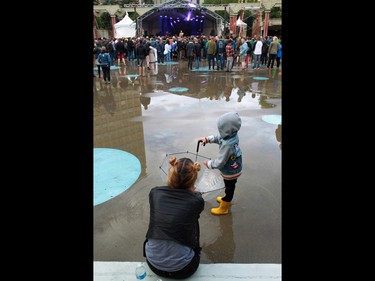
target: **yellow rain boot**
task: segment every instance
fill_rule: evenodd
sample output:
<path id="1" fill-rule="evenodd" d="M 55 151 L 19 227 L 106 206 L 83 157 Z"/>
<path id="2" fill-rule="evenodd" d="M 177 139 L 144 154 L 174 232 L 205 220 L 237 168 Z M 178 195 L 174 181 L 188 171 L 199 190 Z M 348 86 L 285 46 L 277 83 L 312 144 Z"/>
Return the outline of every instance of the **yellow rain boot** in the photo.
<path id="1" fill-rule="evenodd" d="M 225 195 L 223 196 L 218 196 L 216 199 L 218 203 L 221 203 L 222 202 L 222 198 L 226 196 Z M 230 204 L 231 205 L 232 205 L 231 201 Z"/>
<path id="2" fill-rule="evenodd" d="M 212 208 L 211 211 L 212 214 L 217 215 L 223 215 L 228 214 L 230 205 L 230 202 L 222 201 L 221 200 L 220 206 L 216 208 Z"/>

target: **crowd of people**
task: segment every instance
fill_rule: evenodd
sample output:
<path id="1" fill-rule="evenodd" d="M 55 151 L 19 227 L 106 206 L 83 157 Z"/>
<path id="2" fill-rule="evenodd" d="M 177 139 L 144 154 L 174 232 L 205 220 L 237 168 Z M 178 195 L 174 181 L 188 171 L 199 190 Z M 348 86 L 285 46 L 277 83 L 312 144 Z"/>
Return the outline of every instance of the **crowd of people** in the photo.
<path id="1" fill-rule="evenodd" d="M 182 31 L 179 36 L 175 36 L 145 37 L 140 36 L 131 38 L 100 38 L 94 41 L 94 60 L 96 65 L 104 65 L 97 60 L 99 56 L 103 51 L 103 45 L 105 48 L 104 52 L 109 53 L 113 65 L 122 66 L 126 66 L 126 62 L 136 62 L 139 68 L 139 75 L 145 76 L 146 69 L 156 75 L 156 69 L 157 65 L 167 63 L 173 61 L 187 61 L 189 70 L 195 69 L 199 69 L 202 61 L 206 61 L 208 65 L 208 70 L 220 70 L 231 71 L 235 64 L 240 65 L 242 71 L 249 68 L 258 69 L 262 66 L 266 66 L 267 68 L 280 67 L 282 58 L 282 46 L 281 39 L 276 36 L 265 36 L 267 37 L 256 36 L 252 37 L 230 36 L 225 37 L 221 35 L 211 36 L 185 36 Z"/>

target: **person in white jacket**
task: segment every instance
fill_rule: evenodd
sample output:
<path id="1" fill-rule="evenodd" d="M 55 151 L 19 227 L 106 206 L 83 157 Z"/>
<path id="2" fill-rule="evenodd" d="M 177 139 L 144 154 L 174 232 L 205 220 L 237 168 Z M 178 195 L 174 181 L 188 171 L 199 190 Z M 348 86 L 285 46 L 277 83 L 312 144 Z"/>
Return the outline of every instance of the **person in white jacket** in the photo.
<path id="1" fill-rule="evenodd" d="M 171 61 L 171 45 L 169 44 L 169 40 L 166 40 L 166 43 L 164 47 L 164 53 L 166 60 L 167 61 Z"/>
<path id="2" fill-rule="evenodd" d="M 158 65 L 157 60 L 158 62 L 157 55 L 157 49 L 150 45 L 149 48 L 150 49 L 149 54 L 150 63 L 149 63 L 152 76 L 153 75 L 157 75 L 158 73 Z"/>
<path id="3" fill-rule="evenodd" d="M 258 36 L 256 39 L 257 40 L 255 44 L 254 52 L 253 53 L 254 57 L 253 62 L 253 69 L 259 69 L 260 67 L 260 60 L 262 53 L 262 48 L 263 44 L 261 39 L 262 38 Z"/>

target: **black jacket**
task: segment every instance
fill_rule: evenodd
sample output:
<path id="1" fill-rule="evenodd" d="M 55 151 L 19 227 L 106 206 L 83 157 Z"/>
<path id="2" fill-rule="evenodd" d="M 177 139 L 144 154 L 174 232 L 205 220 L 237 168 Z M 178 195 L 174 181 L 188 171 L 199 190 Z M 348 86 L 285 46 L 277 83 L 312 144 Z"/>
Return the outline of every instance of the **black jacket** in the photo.
<path id="1" fill-rule="evenodd" d="M 152 188 L 149 194 L 150 214 L 149 228 L 146 235 L 146 239 L 154 239 L 171 240 L 195 249 L 199 249 L 199 224 L 198 220 L 204 208 L 204 201 L 201 195 L 184 189 L 173 189 L 166 186 Z"/>

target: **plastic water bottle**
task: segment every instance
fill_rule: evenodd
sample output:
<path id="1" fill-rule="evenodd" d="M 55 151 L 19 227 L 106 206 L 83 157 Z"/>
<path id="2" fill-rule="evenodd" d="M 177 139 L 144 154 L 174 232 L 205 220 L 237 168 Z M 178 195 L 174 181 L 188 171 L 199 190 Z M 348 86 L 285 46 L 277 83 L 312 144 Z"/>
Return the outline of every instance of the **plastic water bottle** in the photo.
<path id="1" fill-rule="evenodd" d="M 138 280 L 142 280 L 146 278 L 146 269 L 144 265 L 142 264 L 144 263 L 139 263 L 141 264 L 138 264 L 135 270 L 136 279 Z"/>

